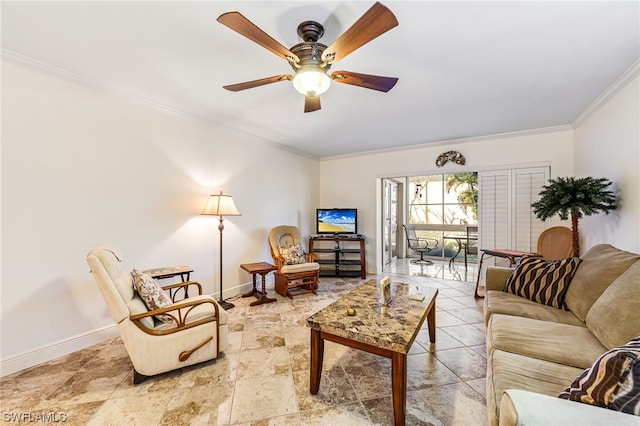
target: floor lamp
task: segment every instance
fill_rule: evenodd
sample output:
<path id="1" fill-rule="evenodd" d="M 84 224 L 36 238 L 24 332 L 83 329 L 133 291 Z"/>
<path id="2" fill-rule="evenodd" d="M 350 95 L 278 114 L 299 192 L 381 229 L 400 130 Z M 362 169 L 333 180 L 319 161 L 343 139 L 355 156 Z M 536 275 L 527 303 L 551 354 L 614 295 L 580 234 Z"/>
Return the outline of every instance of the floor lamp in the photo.
<path id="1" fill-rule="evenodd" d="M 220 284 L 219 305 L 223 307 L 226 310 L 233 308 L 233 304 L 225 301 L 223 297 L 223 275 L 222 252 L 222 238 L 224 226 L 223 224 L 224 216 L 240 216 L 240 213 L 234 203 L 232 196 L 223 194 L 221 190 L 219 195 L 211 195 L 201 214 L 219 216 L 219 223 L 218 227 L 219 233 L 219 242 Z"/>

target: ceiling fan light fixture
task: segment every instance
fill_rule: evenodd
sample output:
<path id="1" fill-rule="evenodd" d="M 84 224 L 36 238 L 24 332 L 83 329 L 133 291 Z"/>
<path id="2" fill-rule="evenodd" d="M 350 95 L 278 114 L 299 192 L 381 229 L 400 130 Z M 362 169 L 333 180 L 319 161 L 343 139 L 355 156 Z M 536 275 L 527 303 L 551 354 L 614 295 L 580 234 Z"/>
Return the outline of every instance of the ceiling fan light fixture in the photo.
<path id="1" fill-rule="evenodd" d="M 298 70 L 297 71 L 293 79 L 293 86 L 298 92 L 306 96 L 313 97 L 318 96 L 327 91 L 330 86 L 331 79 L 323 69 L 318 66 L 312 66 L 310 67 L 303 67 Z"/>

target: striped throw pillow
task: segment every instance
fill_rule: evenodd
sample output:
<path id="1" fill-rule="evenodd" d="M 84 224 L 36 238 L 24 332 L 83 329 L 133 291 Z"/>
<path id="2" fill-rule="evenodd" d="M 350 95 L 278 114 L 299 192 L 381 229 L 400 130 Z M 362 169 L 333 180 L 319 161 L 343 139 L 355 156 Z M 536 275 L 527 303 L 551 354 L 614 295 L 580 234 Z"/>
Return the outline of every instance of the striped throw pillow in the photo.
<path id="1" fill-rule="evenodd" d="M 525 256 L 518 263 L 514 271 L 508 279 L 504 291 L 523 297 L 538 303 L 561 309 L 563 307 L 564 297 L 571 281 L 581 261 L 578 257 L 553 261 L 547 261 L 539 257 Z"/>
<path id="2" fill-rule="evenodd" d="M 640 335 L 626 344 L 610 350 L 598 358 L 592 366 L 587 369 L 566 389 L 558 396 L 561 398 L 581 402 L 640 416 Z"/>

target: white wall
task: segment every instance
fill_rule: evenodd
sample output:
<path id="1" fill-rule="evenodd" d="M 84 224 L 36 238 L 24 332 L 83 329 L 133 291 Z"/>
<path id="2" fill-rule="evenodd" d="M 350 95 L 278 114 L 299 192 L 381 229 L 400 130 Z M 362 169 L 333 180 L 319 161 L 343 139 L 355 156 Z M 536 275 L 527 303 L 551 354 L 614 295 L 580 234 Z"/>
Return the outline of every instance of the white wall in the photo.
<path id="1" fill-rule="evenodd" d="M 640 253 L 640 166 L 638 76 L 574 130 L 566 128 L 448 142 L 318 161 L 286 152 L 252 136 L 166 113 L 10 62 L 2 62 L 2 216 L 1 287 L 2 375 L 99 341 L 114 329 L 83 258 L 91 247 L 102 242 L 114 242 L 124 250 L 127 267 L 145 268 L 185 263 L 195 267 L 193 278 L 203 283 L 206 292 L 215 293 L 218 287 L 218 238 L 216 218 L 198 216 L 209 194 L 222 190 L 233 195 L 242 216 L 225 219 L 224 246 L 225 297 L 236 294 L 251 278 L 239 269 L 239 263 L 270 259 L 266 241 L 268 229 L 279 224 L 297 224 L 306 236 L 314 231 L 313 214 L 315 207 L 355 207 L 359 209 L 359 231 L 367 236 L 367 270 L 376 274 L 379 178 L 416 174 L 483 170 L 518 165 L 549 164 L 552 177 L 574 175 L 605 176 L 617 183 L 623 198 L 618 213 L 585 218 L 581 223 L 583 250 L 600 241 Z M 468 162 L 464 167 L 449 163 L 439 170 L 434 163 L 439 154 L 452 149 L 462 152 Z M 287 182 L 287 191 L 280 191 L 277 182 Z M 272 202 L 277 190 L 278 202 Z"/>
<path id="2" fill-rule="evenodd" d="M 638 253 L 640 249 L 640 75 L 640 67 L 637 63 L 627 74 L 632 76 L 607 101 L 588 116 L 575 130 L 575 176 L 604 177 L 612 181 L 617 190 L 619 198 L 619 209 L 607 215 L 602 213 L 585 217 L 579 222 L 581 252 L 598 243 L 609 243 L 619 248 Z"/>
<path id="3" fill-rule="evenodd" d="M 359 232 L 367 237 L 367 272 L 377 274 L 376 261 L 379 251 L 378 234 L 379 196 L 376 185 L 377 179 L 383 177 L 394 177 L 421 174 L 487 170 L 517 165 L 551 165 L 551 177 L 570 175 L 573 169 L 573 159 L 572 155 L 573 133 L 569 127 L 561 129 L 479 138 L 462 141 L 425 145 L 414 148 L 372 153 L 357 156 L 322 160 L 320 164 L 320 207 L 358 207 L 358 222 Z M 449 163 L 440 169 L 435 166 L 435 160 L 440 154 L 450 150 L 457 150 L 466 157 L 466 166 Z M 397 137 L 402 140 L 402 134 Z"/>
<path id="4" fill-rule="evenodd" d="M 224 236 L 224 297 L 235 295 L 252 278 L 238 267 L 240 263 L 271 260 L 266 240 L 269 228 L 281 224 L 297 224 L 306 235 L 313 231 L 313 213 L 318 197 L 318 162 L 285 151 L 255 137 L 164 112 L 11 62 L 2 62 L 2 283 L 1 287 L 2 375 L 92 343 L 92 333 L 96 339 L 104 339 L 99 330 L 112 330 L 112 323 L 84 258 L 89 249 L 102 242 L 116 243 L 124 252 L 126 267 L 139 269 L 176 264 L 188 264 L 196 269 L 191 278 L 200 281 L 208 293 L 218 292 L 219 278 L 217 217 L 198 216 L 210 194 L 221 190 L 232 195 L 243 216 L 226 218 Z M 286 182 L 286 191 L 277 183 Z"/>

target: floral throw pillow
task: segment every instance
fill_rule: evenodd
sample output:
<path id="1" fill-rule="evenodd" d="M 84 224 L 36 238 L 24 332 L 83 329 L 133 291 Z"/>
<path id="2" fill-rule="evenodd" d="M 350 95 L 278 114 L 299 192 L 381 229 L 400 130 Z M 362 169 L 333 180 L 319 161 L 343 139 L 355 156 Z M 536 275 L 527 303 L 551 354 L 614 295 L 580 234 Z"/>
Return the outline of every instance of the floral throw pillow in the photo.
<path id="1" fill-rule="evenodd" d="M 172 302 L 158 283 L 149 275 L 134 269 L 132 275 L 134 286 L 140 297 L 144 302 L 149 310 L 154 310 L 172 306 Z M 157 315 L 154 317 L 163 322 L 172 322 L 173 320 L 170 315 Z"/>
<path id="2" fill-rule="evenodd" d="M 624 345 L 610 350 L 599 357 L 592 366 L 588 368 L 579 376 L 558 396 L 561 398 L 598 406 L 635 415 L 640 415 L 640 335 Z"/>
<path id="3" fill-rule="evenodd" d="M 295 244 L 288 247 L 282 247 L 284 246 L 279 247 L 280 252 L 282 256 L 283 256 L 285 260 L 285 264 L 290 265 L 297 264 L 301 264 L 306 262 L 304 251 L 301 244 Z"/>

